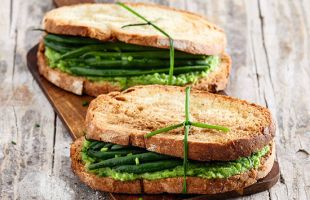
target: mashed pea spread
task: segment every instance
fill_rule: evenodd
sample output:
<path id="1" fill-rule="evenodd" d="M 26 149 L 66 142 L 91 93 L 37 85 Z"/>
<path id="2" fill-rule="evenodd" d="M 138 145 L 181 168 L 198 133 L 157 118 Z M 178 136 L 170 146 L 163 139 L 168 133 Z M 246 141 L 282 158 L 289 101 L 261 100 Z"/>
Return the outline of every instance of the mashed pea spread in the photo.
<path id="1" fill-rule="evenodd" d="M 136 85 L 161 84 L 167 84 L 168 76 L 170 75 L 163 73 L 155 73 L 153 74 L 149 74 L 136 76 L 118 77 L 109 77 L 85 76 L 89 80 L 99 82 L 103 82 L 107 81 L 112 84 L 120 86 L 123 89 Z M 205 77 L 218 66 L 220 62 L 220 58 L 217 56 L 209 56 L 206 60 L 209 66 L 205 70 L 201 71 L 193 71 L 176 75 L 174 75 L 172 83 L 173 85 L 182 86 L 190 83 L 194 83 L 200 79 Z M 58 58 L 62 55 L 60 53 L 48 47 L 45 47 L 45 55 L 48 61 L 49 67 L 56 68 L 66 73 L 73 74 L 68 66 L 73 65 L 77 67 L 83 67 L 83 63 L 75 60 L 62 60 Z"/>
<path id="2" fill-rule="evenodd" d="M 260 166 L 260 159 L 264 156 L 269 152 L 270 148 L 269 146 L 265 146 L 263 149 L 255 153 L 248 157 L 242 157 L 234 161 L 218 162 L 201 162 L 189 161 L 187 176 L 198 177 L 209 179 L 222 178 L 227 178 L 247 171 L 254 168 L 255 169 Z M 88 165 L 101 161 L 96 160 L 95 158 L 88 155 L 87 151 L 91 142 L 86 140 L 85 141 L 81 152 L 81 156 L 85 166 L 86 170 L 99 176 L 106 177 L 110 177 L 117 180 L 126 181 L 141 179 L 152 180 L 165 178 L 178 177 L 182 177 L 184 172 L 182 164 L 173 168 L 159 171 L 143 173 L 139 174 L 131 173 L 119 172 L 109 167 L 105 167 L 97 169 L 92 170 L 88 170 Z"/>

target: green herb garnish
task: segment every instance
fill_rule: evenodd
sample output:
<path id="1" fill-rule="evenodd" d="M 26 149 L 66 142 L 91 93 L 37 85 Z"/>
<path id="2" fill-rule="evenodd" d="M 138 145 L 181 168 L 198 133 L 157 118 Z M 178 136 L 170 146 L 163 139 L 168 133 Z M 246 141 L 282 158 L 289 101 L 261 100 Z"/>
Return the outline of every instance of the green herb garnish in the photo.
<path id="1" fill-rule="evenodd" d="M 89 105 L 89 102 L 87 101 L 83 101 L 82 104 L 83 107 L 85 107 Z"/>
<path id="2" fill-rule="evenodd" d="M 122 26 L 122 28 L 133 26 L 138 26 L 149 25 L 151 26 L 160 32 L 164 35 L 169 38 L 170 59 L 170 64 L 169 73 L 168 84 L 172 84 L 173 75 L 174 67 L 174 43 L 172 38 L 169 34 L 164 31 L 159 27 L 152 22 L 147 19 L 129 7 L 123 3 L 119 2 L 115 3 L 118 5 L 119 5 L 127 10 L 141 19 L 147 23 L 144 23 L 130 24 Z"/>
<path id="3" fill-rule="evenodd" d="M 37 128 L 41 127 L 40 126 L 40 124 L 36 123 L 35 126 Z"/>
<path id="4" fill-rule="evenodd" d="M 186 87 L 185 109 L 185 122 L 181 123 L 156 130 L 145 135 L 144 137 L 146 138 L 151 137 L 160 133 L 167 132 L 174 129 L 178 128 L 182 126 L 184 127 L 184 138 L 183 142 L 184 146 L 184 152 L 183 165 L 184 173 L 183 178 L 184 176 L 183 187 L 183 193 L 186 193 L 187 189 L 186 182 L 186 178 L 188 163 L 188 136 L 190 127 L 193 126 L 201 128 L 205 128 L 218 130 L 224 132 L 228 132 L 230 129 L 227 127 L 225 127 L 217 125 L 212 125 L 204 123 L 196 122 L 191 122 L 190 119 L 190 87 Z"/>
<path id="5" fill-rule="evenodd" d="M 178 124 L 174 125 L 159 129 L 155 131 L 151 132 L 144 136 L 146 137 L 150 137 L 156 135 L 160 133 L 167 132 L 171 130 L 175 129 L 179 127 L 184 126 L 183 123 Z"/>
<path id="6" fill-rule="evenodd" d="M 11 141 L 12 144 L 15 145 L 16 145 L 16 142 L 15 141 Z"/>

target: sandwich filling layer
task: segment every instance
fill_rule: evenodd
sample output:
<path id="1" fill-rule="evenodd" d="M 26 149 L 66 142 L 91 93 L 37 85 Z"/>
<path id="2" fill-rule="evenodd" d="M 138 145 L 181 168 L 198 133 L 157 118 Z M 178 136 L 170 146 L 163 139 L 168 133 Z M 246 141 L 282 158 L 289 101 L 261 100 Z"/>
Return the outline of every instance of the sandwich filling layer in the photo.
<path id="1" fill-rule="evenodd" d="M 88 38 L 49 34 L 44 38 L 45 54 L 49 67 L 58 69 L 61 71 L 72 75 L 85 77 L 87 79 L 93 81 L 107 81 L 119 86 L 122 90 L 135 85 L 158 84 L 167 84 L 169 71 L 169 50 L 151 47 L 141 46 L 117 42 L 104 42 Z M 220 56 L 198 55 L 175 51 L 175 61 L 174 74 L 172 84 L 180 86 L 197 82 L 200 79 L 205 77 L 220 64 Z"/>
<path id="2" fill-rule="evenodd" d="M 163 178 L 182 177 L 184 172 L 182 164 L 183 160 L 180 158 L 173 157 L 152 152 L 140 148 L 123 146 L 114 144 L 90 140 L 85 140 L 81 152 L 82 161 L 84 162 L 86 171 L 90 172 L 102 177 L 108 177 L 122 181 L 130 181 L 138 179 L 154 180 Z M 272 148 L 268 145 L 259 151 L 254 153 L 248 157 L 242 157 L 233 161 L 215 161 L 205 162 L 189 161 L 188 168 L 186 176 L 197 177 L 208 179 L 216 179 L 227 178 L 247 171 L 253 169 L 257 169 L 260 165 L 261 158 L 268 154 Z"/>

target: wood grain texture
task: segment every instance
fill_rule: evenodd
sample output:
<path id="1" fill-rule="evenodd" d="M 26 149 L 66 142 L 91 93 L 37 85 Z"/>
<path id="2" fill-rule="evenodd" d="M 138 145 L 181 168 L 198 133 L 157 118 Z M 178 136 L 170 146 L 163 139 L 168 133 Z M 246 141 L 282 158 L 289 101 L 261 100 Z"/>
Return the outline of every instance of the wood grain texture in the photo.
<path id="1" fill-rule="evenodd" d="M 264 105 L 270 108 L 277 123 L 277 156 L 281 169 L 281 181 L 268 191 L 240 199 L 310 199 L 310 173 L 307 171 L 310 167 L 310 69 L 309 65 L 310 51 L 309 37 L 310 33 L 310 2 L 306 0 L 295 1 L 269 0 L 254 0 L 250 1 L 230 0 L 215 1 L 209 0 L 154 0 L 153 2 L 196 12 L 208 16 L 209 20 L 224 28 L 228 37 L 228 51 L 232 56 L 233 64 L 231 80 L 227 91 L 229 95 L 238 97 Z M 53 6 L 51 1 L 26 0 L 3 0 L 0 7 L 0 82 L 0 199 L 104 199 L 109 198 L 104 194 L 93 191 L 81 184 L 71 172 L 68 146 L 71 141 L 70 137 L 39 88 L 26 68 L 26 53 L 38 40 L 41 33 L 30 30 L 39 27 L 43 14 Z M 15 140 L 16 146 L 10 142 Z M 36 122 L 41 127 L 35 127 Z"/>
<path id="2" fill-rule="evenodd" d="M 64 90 L 54 85 L 42 76 L 41 76 L 39 72 L 39 68 L 37 65 L 38 61 L 37 56 L 38 46 L 40 45 L 36 45 L 28 51 L 27 56 L 27 66 L 29 70 L 38 83 L 40 87 L 52 106 L 53 106 L 54 110 L 67 128 L 72 138 L 75 139 L 79 138 L 85 135 L 85 128 L 84 123 L 88 106 L 88 105 L 94 98 L 90 96 L 84 95 L 80 96 Z"/>

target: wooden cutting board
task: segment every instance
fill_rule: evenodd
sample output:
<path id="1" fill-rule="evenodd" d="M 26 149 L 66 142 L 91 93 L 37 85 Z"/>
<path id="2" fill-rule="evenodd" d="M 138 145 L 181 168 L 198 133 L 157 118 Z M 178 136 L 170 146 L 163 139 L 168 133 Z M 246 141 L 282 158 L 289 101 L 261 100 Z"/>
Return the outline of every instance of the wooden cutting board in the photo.
<path id="1" fill-rule="evenodd" d="M 35 45 L 27 54 L 27 65 L 34 78 L 53 107 L 55 111 L 58 115 L 67 128 L 73 139 L 74 140 L 84 135 L 84 119 L 86 115 L 87 107 L 87 103 L 91 101 L 94 98 L 86 95 L 80 96 L 67 92 L 55 86 L 49 82 L 43 77 L 39 74 L 37 64 L 37 58 L 36 56 L 38 45 Z M 279 164 L 275 161 L 272 169 L 270 173 L 264 178 L 260 180 L 255 184 L 251 186 L 246 188 L 242 191 L 236 191 L 213 195 L 175 195 L 171 194 L 159 195 L 135 195 L 117 194 L 109 193 L 110 197 L 115 200 L 132 199 L 136 200 L 141 197 L 145 200 L 174 199 L 221 199 L 253 194 L 267 190 L 273 186 L 278 180 L 280 175 L 279 170 Z"/>

